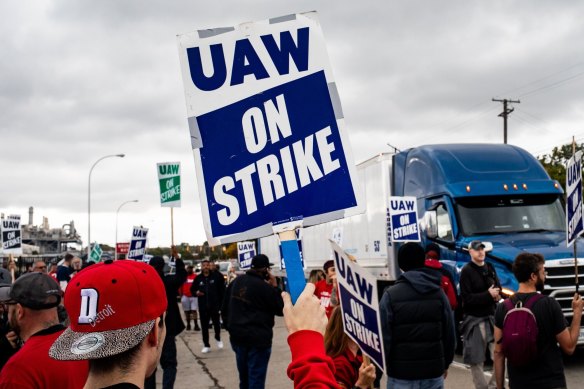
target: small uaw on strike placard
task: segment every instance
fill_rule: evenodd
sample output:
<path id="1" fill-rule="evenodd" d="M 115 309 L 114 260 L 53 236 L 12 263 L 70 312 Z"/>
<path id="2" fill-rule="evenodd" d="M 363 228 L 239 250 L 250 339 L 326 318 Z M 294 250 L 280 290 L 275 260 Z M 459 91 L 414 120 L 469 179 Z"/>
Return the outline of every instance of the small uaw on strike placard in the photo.
<path id="1" fill-rule="evenodd" d="M 345 132 L 340 99 L 329 62 L 325 43 L 316 12 L 310 12 L 243 24 L 233 27 L 202 30 L 177 36 L 186 99 L 187 113 L 206 234 L 210 244 L 225 243 L 266 236 L 273 233 L 272 225 L 302 220 L 304 227 L 344 217 L 347 209 L 355 208 L 358 204 L 353 184 L 356 176 L 354 164 Z"/>
<path id="2" fill-rule="evenodd" d="M 6 219 L 2 219 L 0 224 L 1 230 L 2 252 L 6 254 L 22 255 L 21 227 L 20 220 L 20 215 L 9 215 Z"/>
<path id="3" fill-rule="evenodd" d="M 181 207 L 181 195 L 180 172 L 180 162 L 168 162 L 166 163 L 158 163 L 157 167 L 160 191 L 160 199 L 162 207 Z"/>
<path id="4" fill-rule="evenodd" d="M 407 242 L 414 241 L 418 242 L 421 241 L 418 223 L 417 210 L 417 202 L 415 197 L 407 197 L 391 196 L 389 202 L 389 209 L 391 229 L 391 242 Z"/>
<path id="5" fill-rule="evenodd" d="M 142 227 L 138 227 L 134 226 L 132 233 L 132 238 L 130 243 L 130 247 L 128 252 L 127 259 L 132 259 L 140 261 L 144 259 L 146 248 L 148 229 Z"/>
<path id="6" fill-rule="evenodd" d="M 582 152 L 578 151 L 573 157 L 568 160 L 566 170 L 566 190 L 567 194 L 566 199 L 566 222 L 567 246 L 570 247 L 577 238 L 584 231 L 584 227 L 582 213 Z"/>
<path id="7" fill-rule="evenodd" d="M 247 269 L 251 268 L 251 264 L 252 258 L 256 255 L 255 242 L 249 241 L 245 241 L 243 242 L 238 242 L 237 244 L 239 264 L 240 264 L 240 269 Z"/>
<path id="8" fill-rule="evenodd" d="M 383 370 L 385 366 L 385 356 L 383 347 L 376 281 L 374 277 L 366 270 L 362 268 L 356 263 L 351 261 L 348 256 L 340 246 L 333 241 L 329 239 L 333 252 L 338 284 L 338 288 L 343 322 L 345 333 L 357 343 L 363 352 L 371 358 Z"/>

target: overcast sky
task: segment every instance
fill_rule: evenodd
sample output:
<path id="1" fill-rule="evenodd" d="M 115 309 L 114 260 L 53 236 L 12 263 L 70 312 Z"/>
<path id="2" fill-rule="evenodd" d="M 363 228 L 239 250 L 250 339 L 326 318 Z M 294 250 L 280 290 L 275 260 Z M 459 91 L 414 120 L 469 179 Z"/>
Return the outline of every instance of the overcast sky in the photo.
<path id="1" fill-rule="evenodd" d="M 584 3 L 579 1 L 335 1 L 113 1 L 52 0 L 31 2 L 6 0 L 0 3 L 0 213 L 21 214 L 26 224 L 29 206 L 35 206 L 34 224 L 38 225 L 46 215 L 52 228 L 74 221 L 85 244 L 87 237 L 87 209 L 88 173 L 94 161 L 107 154 L 126 153 L 126 158 L 108 158 L 97 165 L 92 174 L 91 239 L 110 244 L 115 243 L 116 211 L 124 201 L 138 199 L 139 203 L 125 205 L 119 213 L 119 241 L 129 240 L 133 224 L 150 228 L 150 246 L 170 245 L 170 210 L 159 206 L 156 162 L 180 161 L 182 165 L 182 208 L 175 210 L 175 243 L 201 244 L 205 240 L 186 116 L 184 91 L 180 71 L 176 35 L 200 29 L 230 26 L 249 21 L 314 10 L 318 11 L 345 116 L 347 128 L 356 163 L 382 151 L 389 151 L 388 142 L 401 149 L 428 143 L 473 142 L 503 142 L 501 106 L 490 98 L 520 99 L 509 119 L 509 142 L 538 155 L 551 151 L 552 147 L 570 142 L 572 135 L 584 142 Z"/>

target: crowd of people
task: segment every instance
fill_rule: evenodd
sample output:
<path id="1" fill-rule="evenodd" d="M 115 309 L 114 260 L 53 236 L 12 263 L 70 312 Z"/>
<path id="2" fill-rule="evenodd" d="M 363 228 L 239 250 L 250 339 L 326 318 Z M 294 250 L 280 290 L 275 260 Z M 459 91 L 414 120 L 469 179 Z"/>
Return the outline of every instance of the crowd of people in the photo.
<path id="1" fill-rule="evenodd" d="M 458 294 L 451 274 L 440 263 L 440 247 L 433 243 L 424 248 L 416 243 L 404 243 L 398 250 L 397 262 L 402 273 L 395 283 L 385 290 L 379 304 L 386 365 L 382 369 L 369 361 L 357 344 L 343 329 L 334 261 L 325 261 L 322 271 L 315 271 L 295 304 L 287 293 L 281 291 L 268 257 L 260 254 L 252 258 L 251 268 L 241 275 L 229 277 L 220 273 L 210 261 L 203 260 L 198 275 L 176 255 L 174 274 L 165 274 L 165 259 L 155 256 L 147 263 L 119 260 L 84 266 L 79 258 L 68 253 L 51 275 L 43 261 L 38 261 L 25 273 L 14 279 L 12 268 L 0 269 L 0 308 L 4 319 L 0 324 L 0 388 L 156 388 L 156 367 L 161 366 L 163 388 L 173 388 L 177 373 L 176 336 L 185 330 L 202 332 L 203 353 L 212 352 L 209 331 L 212 325 L 216 348 L 223 348 L 222 327 L 228 332 L 239 375 L 240 389 L 264 388 L 271 353 L 275 316 L 284 316 L 292 359 L 286 372 L 296 388 L 379 388 L 381 370 L 386 371 L 388 388 L 443 388 L 454 356 L 457 341 L 456 312 L 460 312 L 463 359 L 469 366 L 474 388 L 504 388 L 507 376 L 510 388 L 565 388 L 566 384 L 561 355 L 574 353 L 579 335 L 583 303 L 577 292 L 572 299 L 573 316 L 569 326 L 556 299 L 542 294 L 546 274 L 544 257 L 525 252 L 518 255 L 513 265 L 513 272 L 520 286 L 513 296 L 503 296 L 496 268 L 486 261 L 485 244 L 473 240 L 467 247 L 471 261 L 461 269 Z M 494 362 L 494 374 L 486 380 L 484 365 L 489 356 Z M 529 326 L 530 337 L 523 334 L 523 326 Z M 179 300 L 185 316 L 186 326 L 180 312 Z"/>

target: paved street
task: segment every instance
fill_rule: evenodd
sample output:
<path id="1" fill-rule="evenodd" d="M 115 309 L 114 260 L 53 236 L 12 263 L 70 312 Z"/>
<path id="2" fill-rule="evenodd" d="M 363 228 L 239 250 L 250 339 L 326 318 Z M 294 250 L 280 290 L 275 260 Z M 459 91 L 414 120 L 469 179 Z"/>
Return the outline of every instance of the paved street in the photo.
<path id="1" fill-rule="evenodd" d="M 205 354 L 201 354 L 202 342 L 200 332 L 186 331 L 177 338 L 177 345 L 179 360 L 179 365 L 177 381 L 175 387 L 179 389 L 206 389 L 213 388 L 238 389 L 238 378 L 234 354 L 229 346 L 228 334 L 224 333 L 225 348 L 219 351 L 212 341 L 212 352 Z M 276 321 L 274 341 L 266 388 L 294 388 L 286 373 L 286 369 L 290 360 L 290 353 L 286 341 L 286 331 L 283 320 L 277 317 Z M 445 388 L 450 389 L 460 389 L 473 388 L 469 370 L 460 361 L 461 357 L 456 357 L 457 362 L 450 368 Z M 576 355 L 567 359 L 566 364 L 568 387 L 579 387 L 579 383 L 584 382 L 584 350 L 578 350 Z M 159 368 L 157 379 L 161 388 L 161 372 Z M 385 389 L 385 378 L 381 387 Z"/>

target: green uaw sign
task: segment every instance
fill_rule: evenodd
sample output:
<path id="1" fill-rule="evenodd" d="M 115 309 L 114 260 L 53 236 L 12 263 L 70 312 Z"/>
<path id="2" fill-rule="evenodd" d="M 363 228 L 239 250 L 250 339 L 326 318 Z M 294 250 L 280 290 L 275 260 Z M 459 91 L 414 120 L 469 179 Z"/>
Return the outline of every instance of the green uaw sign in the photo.
<path id="1" fill-rule="evenodd" d="M 167 162 L 167 163 L 157 163 L 160 192 L 161 207 L 180 207 L 181 203 L 180 202 L 181 187 L 180 182 L 180 162 L 175 162 L 171 163 Z"/>
<path id="2" fill-rule="evenodd" d="M 100 262 L 103 251 L 99 245 L 100 244 L 94 243 L 92 250 L 90 254 L 90 258 L 89 260 L 94 262 L 96 263 Z"/>

